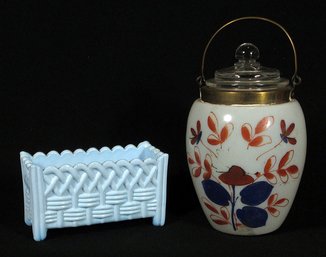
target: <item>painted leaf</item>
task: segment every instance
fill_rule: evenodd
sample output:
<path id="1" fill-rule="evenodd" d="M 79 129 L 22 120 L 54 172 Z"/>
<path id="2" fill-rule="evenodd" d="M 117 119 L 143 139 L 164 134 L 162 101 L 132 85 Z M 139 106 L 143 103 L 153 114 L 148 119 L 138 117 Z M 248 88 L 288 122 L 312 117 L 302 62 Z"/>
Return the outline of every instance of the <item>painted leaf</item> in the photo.
<path id="1" fill-rule="evenodd" d="M 198 120 L 196 124 L 197 132 L 199 133 L 201 130 L 201 124 L 199 120 Z"/>
<path id="2" fill-rule="evenodd" d="M 241 200 L 243 203 L 248 205 L 255 206 L 260 204 L 264 202 L 269 196 L 273 188 L 273 186 L 268 183 L 264 181 L 260 181 L 247 186 L 240 192 Z"/>
<path id="3" fill-rule="evenodd" d="M 297 166 L 295 165 L 291 165 L 291 166 L 286 169 L 286 170 L 290 175 L 298 173 L 298 169 L 299 170 Z"/>
<path id="4" fill-rule="evenodd" d="M 249 145 L 254 147 L 258 147 L 268 144 L 270 144 L 272 141 L 271 137 L 266 135 L 261 135 L 263 136 L 258 136 L 253 139 L 253 140 L 249 142 Z"/>
<path id="5" fill-rule="evenodd" d="M 267 212 L 263 209 L 256 207 L 248 206 L 243 207 L 245 208 L 239 209 L 236 212 L 238 218 L 242 223 L 248 227 L 255 228 L 261 227 L 265 225 L 266 225 L 266 223 L 268 216 Z"/>
<path id="6" fill-rule="evenodd" d="M 294 150 L 291 150 L 287 152 L 282 158 L 279 163 L 279 169 L 283 168 L 285 166 L 290 162 L 291 162 L 292 159 L 294 154 Z"/>
<path id="7" fill-rule="evenodd" d="M 200 151 L 198 147 L 195 147 L 195 148 L 194 152 L 196 161 L 200 166 L 201 164 L 201 156 Z"/>
<path id="8" fill-rule="evenodd" d="M 203 180 L 202 183 L 204 190 L 206 194 L 209 199 L 210 200 L 215 203 L 222 206 L 228 206 L 231 198 L 229 194 L 223 186 L 214 181 L 209 179 L 210 180 Z"/>
<path id="9" fill-rule="evenodd" d="M 192 128 L 191 127 L 191 132 L 193 136 L 196 136 L 196 131 Z"/>
<path id="10" fill-rule="evenodd" d="M 227 208 L 225 211 L 225 208 L 224 210 L 222 206 L 221 213 L 222 215 L 225 220 L 228 220 L 229 218 L 229 214 L 227 210 Z"/>
<path id="11" fill-rule="evenodd" d="M 207 141 L 209 144 L 214 145 L 218 145 L 222 143 L 221 141 L 216 135 L 212 134 L 208 136 Z"/>
<path id="12" fill-rule="evenodd" d="M 229 134 L 228 127 L 226 124 L 221 131 L 220 135 L 221 139 L 222 143 L 223 142 L 227 139 Z"/>
<path id="13" fill-rule="evenodd" d="M 292 122 L 286 131 L 286 134 L 287 136 L 291 134 L 295 127 L 295 124 L 293 123 Z"/>
<path id="14" fill-rule="evenodd" d="M 275 185 L 277 183 L 277 179 L 275 175 L 271 173 L 265 173 L 264 175 L 266 178 L 270 183 Z"/>
<path id="15" fill-rule="evenodd" d="M 287 176 L 286 170 L 284 169 L 278 169 L 277 172 L 279 175 L 284 177 Z"/>
<path id="16" fill-rule="evenodd" d="M 203 178 L 203 179 L 207 180 L 211 178 L 211 172 L 206 171 L 205 173 L 204 171 Z"/>
<path id="17" fill-rule="evenodd" d="M 212 172 L 212 160 L 210 155 L 208 154 L 207 153 L 204 161 L 204 166 L 207 171 Z"/>
<path id="18" fill-rule="evenodd" d="M 212 171 L 212 160 L 210 155 L 208 154 L 207 153 L 204 161 L 204 166 L 206 171 L 203 176 L 204 179 L 209 179 L 211 177 Z"/>
<path id="19" fill-rule="evenodd" d="M 284 198 L 277 200 L 274 204 L 274 206 L 284 207 L 288 205 L 289 201 L 288 199 Z"/>
<path id="20" fill-rule="evenodd" d="M 201 169 L 203 168 L 199 167 L 195 167 L 194 169 L 193 167 L 192 173 L 194 177 L 199 177 L 201 173 Z"/>
<path id="21" fill-rule="evenodd" d="M 250 125 L 251 124 L 245 123 L 247 124 L 242 125 L 241 130 L 241 132 L 243 139 L 247 141 L 248 142 L 252 141 L 251 140 L 252 129 Z"/>
<path id="22" fill-rule="evenodd" d="M 222 143 L 223 142 L 231 135 L 231 134 L 234 128 L 233 124 L 231 123 L 227 123 L 223 128 L 221 131 L 220 135 Z"/>
<path id="23" fill-rule="evenodd" d="M 195 163 L 195 161 L 190 157 L 188 157 L 188 163 L 191 165 Z"/>
<path id="24" fill-rule="evenodd" d="M 198 120 L 196 124 L 196 127 L 197 131 L 193 128 L 190 129 L 192 134 L 191 140 L 191 144 L 198 144 L 200 142 L 202 134 L 200 121 Z"/>
<path id="25" fill-rule="evenodd" d="M 274 166 L 276 162 L 276 158 L 274 155 L 268 159 L 264 167 L 264 173 L 266 173 L 270 172 L 270 171 Z"/>
<path id="26" fill-rule="evenodd" d="M 217 134 L 217 130 L 218 124 L 217 118 L 213 112 L 212 111 L 208 117 L 208 121 L 207 119 L 208 125 L 208 126 L 210 129 L 212 131 Z"/>
<path id="27" fill-rule="evenodd" d="M 217 224 L 220 225 L 225 225 L 230 223 L 228 221 L 216 218 L 217 219 L 212 218 L 212 221 Z"/>
<path id="28" fill-rule="evenodd" d="M 210 210 L 215 213 L 219 214 L 218 210 L 213 206 L 210 204 L 204 201 L 205 206 Z"/>
<path id="29" fill-rule="evenodd" d="M 195 136 L 191 138 L 191 144 L 194 145 L 197 141 L 197 136 L 196 138 Z"/>
<path id="30" fill-rule="evenodd" d="M 282 169 L 278 169 L 280 170 L 277 170 L 278 175 L 279 173 L 280 178 L 283 183 L 287 183 L 288 179 L 289 178 L 287 172 L 286 174 L 286 170 Z"/>
<path id="31" fill-rule="evenodd" d="M 274 121 L 274 117 L 272 116 L 267 116 L 269 117 L 264 117 L 263 119 L 259 121 L 255 129 L 255 134 L 258 134 L 264 131 L 269 128 L 269 127 L 273 125 Z"/>
<path id="32" fill-rule="evenodd" d="M 297 142 L 298 141 L 294 138 L 288 138 L 290 137 L 287 138 L 289 143 L 293 145 L 295 145 Z"/>
<path id="33" fill-rule="evenodd" d="M 277 217 L 279 216 L 280 212 L 280 211 L 273 207 L 269 206 L 268 208 L 267 206 L 267 209 L 270 213 L 272 216 Z"/>
<path id="34" fill-rule="evenodd" d="M 272 194 L 268 199 L 268 203 L 267 201 L 268 206 L 274 205 L 273 204 L 275 201 L 276 199 L 277 201 L 278 195 L 276 192 L 275 194 Z"/>
<path id="35" fill-rule="evenodd" d="M 282 134 L 285 134 L 286 132 L 286 125 L 284 120 L 281 120 L 280 125 Z"/>

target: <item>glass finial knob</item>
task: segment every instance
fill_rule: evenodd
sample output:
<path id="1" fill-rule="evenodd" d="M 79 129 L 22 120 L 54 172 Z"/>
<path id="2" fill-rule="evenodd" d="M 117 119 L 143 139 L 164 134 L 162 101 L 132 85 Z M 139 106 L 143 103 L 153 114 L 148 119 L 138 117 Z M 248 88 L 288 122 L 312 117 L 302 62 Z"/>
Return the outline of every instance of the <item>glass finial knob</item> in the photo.
<path id="1" fill-rule="evenodd" d="M 235 58 L 240 61 L 254 61 L 258 59 L 259 57 L 259 50 L 254 44 L 250 43 L 243 43 L 237 48 L 235 54 Z"/>

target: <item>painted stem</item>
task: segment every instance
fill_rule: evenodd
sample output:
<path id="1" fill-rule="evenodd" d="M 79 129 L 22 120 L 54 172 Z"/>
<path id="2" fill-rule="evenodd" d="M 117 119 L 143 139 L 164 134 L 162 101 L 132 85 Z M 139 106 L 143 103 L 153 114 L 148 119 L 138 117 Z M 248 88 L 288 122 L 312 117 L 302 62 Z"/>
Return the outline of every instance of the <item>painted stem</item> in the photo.
<path id="1" fill-rule="evenodd" d="M 202 140 L 200 140 L 200 141 L 205 148 L 210 152 L 217 158 L 219 157 L 210 149 L 206 146 Z"/>
<path id="2" fill-rule="evenodd" d="M 271 151 L 281 144 L 283 141 L 282 139 L 280 142 L 270 149 L 264 152 L 255 159 L 257 160 L 262 156 Z"/>
<path id="3" fill-rule="evenodd" d="M 235 199 L 235 185 L 232 185 L 232 190 L 233 196 L 232 194 L 231 210 L 231 217 L 232 225 L 235 232 L 237 230 L 234 219 L 234 209 L 236 200 Z"/>

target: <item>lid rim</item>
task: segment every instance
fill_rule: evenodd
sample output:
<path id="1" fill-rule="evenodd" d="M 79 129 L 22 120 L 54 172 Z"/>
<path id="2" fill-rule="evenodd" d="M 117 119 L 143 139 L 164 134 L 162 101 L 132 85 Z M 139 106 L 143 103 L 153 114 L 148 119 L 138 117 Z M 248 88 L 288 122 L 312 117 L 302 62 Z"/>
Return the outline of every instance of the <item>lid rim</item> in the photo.
<path id="1" fill-rule="evenodd" d="M 290 82 L 289 79 L 280 77 L 278 80 L 255 80 L 257 81 L 251 80 L 217 80 L 214 78 L 206 80 L 204 86 L 212 87 L 216 89 L 217 90 L 229 90 L 233 91 L 242 89 L 242 90 L 246 89 L 250 91 L 265 90 L 263 89 L 269 90 L 274 89 L 272 90 L 276 90 L 284 88 L 290 86 Z"/>

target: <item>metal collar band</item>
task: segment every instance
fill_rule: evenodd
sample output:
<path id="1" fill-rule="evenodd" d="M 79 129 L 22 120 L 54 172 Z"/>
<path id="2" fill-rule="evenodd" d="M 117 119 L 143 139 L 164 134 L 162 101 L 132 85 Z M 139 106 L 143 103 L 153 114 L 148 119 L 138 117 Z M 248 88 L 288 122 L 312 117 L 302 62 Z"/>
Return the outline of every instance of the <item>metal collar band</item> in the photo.
<path id="1" fill-rule="evenodd" d="M 293 88 L 289 86 L 281 89 L 271 90 L 251 91 L 253 90 L 229 91 L 217 90 L 216 88 L 208 86 L 204 86 L 200 88 L 201 98 L 204 102 L 208 102 L 213 104 L 234 105 L 251 105 L 257 104 L 268 105 L 285 103 L 291 101 L 291 99 Z"/>

